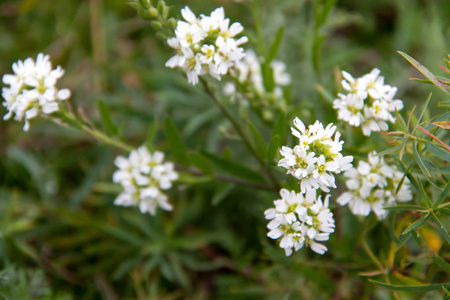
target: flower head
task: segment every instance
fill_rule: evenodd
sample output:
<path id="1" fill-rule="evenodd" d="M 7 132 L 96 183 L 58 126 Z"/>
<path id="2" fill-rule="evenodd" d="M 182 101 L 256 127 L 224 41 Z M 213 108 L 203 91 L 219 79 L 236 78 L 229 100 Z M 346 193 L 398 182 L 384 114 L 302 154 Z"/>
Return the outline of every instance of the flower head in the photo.
<path id="1" fill-rule="evenodd" d="M 337 202 L 342 205 L 348 205 L 353 214 L 367 216 L 372 210 L 380 220 L 385 218 L 389 212 L 383 207 L 396 205 L 397 202 L 404 202 L 412 200 L 412 193 L 410 187 L 410 181 L 405 177 L 400 189 L 396 194 L 396 189 L 403 179 L 403 174 L 393 165 L 389 165 L 385 163 L 383 157 L 377 156 L 375 151 L 368 155 L 368 161 L 359 161 L 357 168 L 351 168 L 344 173 L 344 176 L 348 178 L 346 182 L 348 190 L 338 197 Z"/>
<path id="2" fill-rule="evenodd" d="M 32 58 L 28 58 L 24 61 L 19 60 L 11 66 L 15 74 L 7 74 L 3 76 L 3 83 L 10 86 L 2 88 L 2 95 L 5 100 L 3 104 L 9 112 L 2 118 L 8 120 L 14 116 L 14 119 L 20 122 L 25 120 L 24 131 L 28 131 L 30 126 L 29 120 L 39 115 L 40 113 L 49 114 L 59 110 L 59 101 L 67 100 L 71 95 L 70 90 L 66 89 L 58 90 L 55 85 L 58 79 L 63 76 L 64 70 L 59 66 L 53 71 L 49 56 L 39 53 L 35 62 Z"/>
<path id="3" fill-rule="evenodd" d="M 128 158 L 118 156 L 115 160 L 115 164 L 119 169 L 113 175 L 113 182 L 121 184 L 124 190 L 116 199 L 114 203 L 117 205 L 128 206 L 139 206 L 140 211 L 143 213 L 147 212 L 155 216 L 158 205 L 165 210 L 172 210 L 172 206 L 168 201 L 168 196 L 162 191 L 172 188 L 172 181 L 178 179 L 178 174 L 174 169 L 173 163 L 169 162 L 163 163 L 164 157 L 164 153 L 156 151 L 152 154 L 143 146 L 131 152 Z"/>
<path id="4" fill-rule="evenodd" d="M 329 235 L 334 232 L 335 225 L 333 215 L 328 208 L 329 194 L 323 202 L 320 195 L 317 199 L 316 190 L 310 190 L 304 194 L 283 189 L 280 191 L 281 199 L 274 201 L 275 208 L 266 209 L 265 214 L 266 219 L 271 220 L 267 226 L 270 231 L 267 235 L 273 239 L 280 239 L 280 247 L 284 249 L 287 256 L 292 255 L 293 249 L 297 251 L 306 245 L 319 254 L 323 254 L 327 251 L 326 247 L 318 242 L 329 240 Z"/>
<path id="5" fill-rule="evenodd" d="M 339 99 L 334 100 L 333 106 L 338 112 L 338 118 L 347 122 L 351 125 L 357 127 L 361 127 L 364 135 L 369 136 L 372 131 L 384 131 L 388 129 L 388 121 L 395 124 L 396 118 L 392 116 L 392 113 L 403 108 L 403 101 L 394 98 L 398 88 L 384 84 L 384 77 L 380 76 L 380 70 L 374 69 L 369 73 L 360 78 L 355 79 L 348 73 L 344 71 L 342 72 L 344 79 L 341 86 L 349 93 L 345 94 L 338 94 Z"/>
<path id="6" fill-rule="evenodd" d="M 321 189 L 326 192 L 329 192 L 329 187 L 336 188 L 334 175 L 346 170 L 352 167 L 351 162 L 354 160 L 352 156 L 344 156 L 341 154 L 343 141 L 340 141 L 340 133 L 336 131 L 336 127 L 331 124 L 324 128 L 323 124 L 318 121 L 307 128 L 299 118 L 294 119 L 295 128 L 292 128 L 292 134 L 299 139 L 299 144 L 292 149 L 284 145 L 279 153 L 284 157 L 279 161 L 278 165 L 287 169 L 287 174 L 290 174 L 299 180 L 302 193 L 312 189 Z"/>
<path id="7" fill-rule="evenodd" d="M 177 50 L 177 54 L 166 62 L 166 66 L 172 68 L 179 67 L 183 69 L 187 72 L 188 81 L 194 85 L 198 83 L 198 76 L 208 73 L 215 78 L 220 80 L 222 75 L 227 74 L 229 69 L 234 67 L 236 63 L 245 56 L 244 51 L 240 46 L 248 41 L 247 37 L 234 38 L 244 30 L 240 23 L 234 23 L 230 25 L 230 20 L 225 18 L 224 9 L 219 8 L 212 12 L 210 16 L 201 15 L 198 19 L 193 12 L 187 6 L 181 10 L 184 21 L 178 21 L 175 33 L 175 37 L 168 39 L 169 46 Z"/>

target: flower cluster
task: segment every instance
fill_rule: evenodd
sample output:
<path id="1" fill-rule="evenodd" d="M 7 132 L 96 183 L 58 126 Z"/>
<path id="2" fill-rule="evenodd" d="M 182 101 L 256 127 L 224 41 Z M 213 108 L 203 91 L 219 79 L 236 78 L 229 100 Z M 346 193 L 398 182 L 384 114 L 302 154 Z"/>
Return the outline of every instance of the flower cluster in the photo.
<path id="1" fill-rule="evenodd" d="M 125 206 L 133 206 L 138 205 L 141 212 L 144 213 L 148 212 L 152 215 L 155 215 L 157 206 L 160 206 L 162 209 L 170 211 L 173 207 L 168 201 L 168 196 L 162 191 L 172 188 L 172 181 L 178 179 L 178 174 L 174 169 L 173 163 L 169 162 L 163 163 L 164 157 L 164 153 L 156 151 L 151 155 L 145 145 L 136 150 L 131 152 L 128 158 L 118 156 L 115 160 L 115 164 L 119 169 L 113 175 L 113 182 L 121 184 L 124 190 L 115 200 L 114 204 Z"/>
<path id="2" fill-rule="evenodd" d="M 235 63 L 235 67 L 236 77 L 240 84 L 247 84 L 250 86 L 250 90 L 260 97 L 267 93 L 264 85 L 261 67 L 261 61 L 253 50 L 247 50 L 244 59 Z M 272 61 L 270 65 L 273 75 L 273 79 L 275 86 L 273 90 L 274 96 L 279 99 L 283 97 L 283 88 L 291 83 L 291 77 L 286 71 L 286 65 L 280 61 Z M 224 88 L 225 95 L 234 95 L 236 91 L 236 87 L 234 83 L 227 83 Z"/>
<path id="3" fill-rule="evenodd" d="M 294 123 L 297 128 L 291 128 L 292 134 L 299 139 L 299 144 L 293 148 L 283 146 L 280 152 L 283 157 L 278 164 L 288 170 L 286 174 L 290 174 L 299 180 L 302 193 L 312 189 L 321 189 L 326 192 L 329 192 L 329 187 L 336 188 L 335 179 L 333 173 L 337 174 L 352 167 L 353 156 L 344 156 L 341 154 L 343 141 L 340 141 L 340 133 L 336 131 L 336 126 L 329 124 L 325 129 L 323 124 L 318 121 L 313 125 L 309 125 L 308 130 L 299 118 L 295 118 Z M 334 140 L 331 138 L 334 134 Z"/>
<path id="4" fill-rule="evenodd" d="M 360 78 L 355 79 L 348 73 L 344 71 L 342 73 L 345 79 L 341 81 L 343 87 L 349 94 L 338 94 L 339 99 L 334 100 L 333 107 L 338 110 L 338 119 L 342 119 L 351 125 L 357 127 L 361 126 L 364 135 L 369 136 L 372 131 L 384 131 L 388 130 L 388 126 L 387 121 L 395 124 L 396 118 L 390 114 L 403 108 L 403 101 L 394 98 L 398 88 L 384 84 L 384 77 L 380 76 L 380 70 L 374 69 L 369 73 Z"/>
<path id="5" fill-rule="evenodd" d="M 394 206 L 397 202 L 404 202 L 412 200 L 412 193 L 410 187 L 410 181 L 405 177 L 401 187 L 396 194 L 396 190 L 403 178 L 403 173 L 398 170 L 396 166 L 385 164 L 383 157 L 377 156 L 375 151 L 368 155 L 368 162 L 363 161 L 359 161 L 357 168 L 351 168 L 344 173 L 344 176 L 348 178 L 346 184 L 349 191 L 345 192 L 337 198 L 337 202 L 342 205 L 348 204 L 353 214 L 367 216 L 372 210 L 380 220 L 386 218 L 388 211 L 382 209 L 387 206 Z"/>
<path id="6" fill-rule="evenodd" d="M 330 233 L 334 233 L 335 223 L 332 214 L 328 208 L 329 196 L 328 194 L 323 202 L 320 195 L 317 199 L 315 188 L 303 194 L 283 189 L 280 191 L 281 199 L 274 201 L 275 208 L 266 209 L 265 214 L 266 219 L 271 220 L 266 227 L 270 230 L 267 235 L 273 239 L 280 239 L 280 247 L 284 249 L 287 256 L 291 255 L 294 249 L 296 252 L 304 246 L 308 246 L 315 252 L 319 254 L 324 254 L 327 250 L 326 246 L 317 242 L 328 241 Z"/>
<path id="7" fill-rule="evenodd" d="M 31 57 L 23 61 L 20 60 L 11 66 L 15 74 L 7 74 L 3 76 L 3 83 L 10 86 L 2 88 L 2 95 L 5 100 L 2 105 L 9 111 L 2 119 L 7 120 L 14 116 L 14 119 L 21 122 L 25 119 L 24 130 L 28 132 L 30 125 L 28 120 L 35 118 L 42 112 L 45 114 L 50 114 L 59 110 L 59 101 L 65 100 L 69 98 L 71 94 L 68 89 L 63 89 L 59 90 L 55 87 L 57 80 L 63 76 L 64 70 L 59 66 L 53 71 L 49 56 L 39 53 L 35 62 Z"/>
<path id="8" fill-rule="evenodd" d="M 210 16 L 201 15 L 199 19 L 187 6 L 180 11 L 185 21 L 178 21 L 175 32 L 176 36 L 167 40 L 169 46 L 177 50 L 177 54 L 166 62 L 166 66 L 172 68 L 179 67 L 187 71 L 188 81 L 194 85 L 198 83 L 198 76 L 208 73 L 219 80 L 221 79 L 221 75 L 226 75 L 228 71 L 234 64 L 245 56 L 243 48 L 238 47 L 247 42 L 248 38 L 244 36 L 236 40 L 234 37 L 243 31 L 243 26 L 237 22 L 230 25 L 230 20 L 224 16 L 224 10 L 222 7 L 213 11 Z"/>

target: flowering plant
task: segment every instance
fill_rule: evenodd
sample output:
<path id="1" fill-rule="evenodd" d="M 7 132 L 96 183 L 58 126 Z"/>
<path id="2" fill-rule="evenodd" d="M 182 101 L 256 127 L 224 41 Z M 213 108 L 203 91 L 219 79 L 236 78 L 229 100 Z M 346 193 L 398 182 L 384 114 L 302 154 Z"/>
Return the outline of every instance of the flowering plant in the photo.
<path id="1" fill-rule="evenodd" d="M 11 299 L 337 299 L 391 298 L 395 299 L 444 298 L 449 296 L 449 140 L 450 60 L 445 60 L 441 73 L 433 72 L 404 52 L 394 53 L 385 43 L 407 50 L 431 66 L 438 52 L 448 51 L 447 39 L 440 38 L 437 22 L 444 22 L 445 3 L 387 4 L 396 17 L 377 14 L 378 3 L 371 3 L 364 11 L 346 6 L 364 7 L 369 1 L 342 3 L 334 1 L 225 1 L 222 8 L 211 3 L 153 0 L 132 0 L 127 3 L 101 1 L 25 1 L 20 4 L 9 0 L 0 6 L 0 29 L 4 43 L 0 43 L 4 123 L 0 121 L 0 250 L 4 267 L 0 277 L 1 296 Z M 405 77 L 416 69 L 426 77 L 418 80 L 440 89 L 427 97 L 429 85 L 412 83 Z M 412 31 L 428 42 L 426 47 L 408 43 Z M 421 25 L 421 30 L 404 28 L 416 23 Z M 379 29 L 387 20 L 393 25 Z"/>

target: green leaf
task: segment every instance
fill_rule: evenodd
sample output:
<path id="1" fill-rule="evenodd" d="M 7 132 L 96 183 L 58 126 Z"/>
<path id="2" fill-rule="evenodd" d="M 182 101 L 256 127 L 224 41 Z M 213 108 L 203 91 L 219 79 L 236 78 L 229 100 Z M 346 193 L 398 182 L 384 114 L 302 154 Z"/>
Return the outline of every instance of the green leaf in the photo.
<path id="1" fill-rule="evenodd" d="M 404 57 L 406 59 L 417 69 L 427 78 L 435 85 L 440 89 L 448 96 L 450 96 L 450 92 L 447 90 L 447 86 L 438 80 L 438 78 L 431 72 L 425 67 L 413 58 L 404 52 L 398 51 L 398 53 Z"/>
<path id="2" fill-rule="evenodd" d="M 263 158 L 266 151 L 266 145 L 263 138 L 259 132 L 255 127 L 249 120 L 248 123 L 248 124 L 251 131 L 257 143 L 257 145 L 256 149 L 260 157 Z"/>
<path id="3" fill-rule="evenodd" d="M 403 118 L 398 112 L 397 110 L 395 111 L 397 119 L 402 129 L 405 133 L 409 133 L 409 130 L 406 123 Z"/>
<path id="4" fill-rule="evenodd" d="M 448 216 L 450 216 L 450 208 L 448 207 L 441 207 L 438 209 L 438 213 L 439 212 Z"/>
<path id="5" fill-rule="evenodd" d="M 145 242 L 146 241 L 139 237 L 134 235 L 130 232 L 118 227 L 114 227 L 103 224 L 98 224 L 99 229 L 112 236 L 118 239 L 130 244 L 134 246 L 142 246 Z"/>
<path id="6" fill-rule="evenodd" d="M 280 142 L 280 143 L 284 143 L 286 136 L 286 117 L 285 113 L 281 113 L 276 123 L 273 128 L 272 135 L 272 140 L 275 136 L 279 136 Z"/>
<path id="7" fill-rule="evenodd" d="M 413 133 L 417 130 L 418 126 L 419 126 L 425 112 L 426 111 L 432 96 L 432 93 L 430 93 L 426 101 L 425 102 L 424 106 L 415 126 L 412 132 Z"/>
<path id="8" fill-rule="evenodd" d="M 405 245 L 403 244 L 407 244 L 406 243 L 412 236 L 411 232 L 400 236 L 400 238 L 397 244 L 397 246 L 396 251 L 397 251 Z"/>
<path id="9" fill-rule="evenodd" d="M 432 208 L 435 209 L 443 202 L 446 197 L 448 192 L 450 188 L 450 182 L 448 182 L 446 186 L 444 188 L 438 199 L 434 202 Z"/>
<path id="10" fill-rule="evenodd" d="M 153 149 L 153 141 L 156 134 L 158 125 L 158 121 L 157 118 L 155 118 L 152 123 L 149 130 L 147 137 L 147 139 L 146 143 L 148 147 L 148 148 Z"/>
<path id="11" fill-rule="evenodd" d="M 108 110 L 103 100 L 100 99 L 98 102 L 98 107 L 103 125 L 109 135 L 113 136 L 117 136 L 119 134 L 119 130 L 118 129 L 113 122 L 111 118 Z"/>
<path id="12" fill-rule="evenodd" d="M 236 186 L 232 183 L 225 183 L 218 185 L 218 187 L 211 201 L 211 202 L 213 206 L 217 206 L 220 202 L 228 196 L 234 188 Z"/>
<path id="13" fill-rule="evenodd" d="M 428 291 L 439 290 L 443 287 L 449 288 L 450 287 L 450 283 L 435 284 L 427 285 L 410 286 L 408 285 L 394 285 L 381 282 L 369 279 L 368 278 L 369 282 L 370 282 L 376 285 L 383 287 L 387 289 L 396 291 L 413 292 L 426 292 Z"/>
<path id="14" fill-rule="evenodd" d="M 172 121 L 168 118 L 166 118 L 165 121 L 165 131 L 169 146 L 175 159 L 175 161 L 181 164 L 186 167 L 189 166 L 189 160 L 187 154 L 186 149 L 181 139 L 175 126 Z"/>
<path id="15" fill-rule="evenodd" d="M 436 265 L 437 265 L 444 270 L 450 274 L 450 264 L 446 262 L 446 261 L 436 254 L 433 260 Z"/>
<path id="16" fill-rule="evenodd" d="M 277 135 L 272 137 L 266 152 L 266 159 L 269 161 L 273 160 L 275 158 L 280 145 L 280 137 Z"/>
<path id="17" fill-rule="evenodd" d="M 221 169 L 222 171 L 240 178 L 256 182 L 265 183 L 266 181 L 263 176 L 256 172 L 242 165 L 230 160 L 222 158 L 210 153 L 206 152 L 202 152 L 202 154 L 210 159 L 212 163 Z"/>
<path id="18" fill-rule="evenodd" d="M 403 142 L 402 144 L 395 146 L 380 152 L 375 155 L 377 156 L 384 156 L 390 153 L 394 152 L 402 147 L 404 143 Z"/>
<path id="19" fill-rule="evenodd" d="M 410 232 L 411 231 L 416 229 L 423 225 L 430 217 L 431 215 L 430 213 L 426 213 L 428 214 L 424 215 L 412 224 L 406 229 L 405 228 L 404 232 L 401 234 L 404 235 Z"/>
<path id="20" fill-rule="evenodd" d="M 431 212 L 431 216 L 432 214 L 433 218 L 437 224 L 442 235 L 446 240 L 448 244 L 449 243 L 450 245 L 450 236 L 448 232 L 444 226 L 436 215 L 432 210 Z"/>
<path id="21" fill-rule="evenodd" d="M 212 166 L 210 162 L 205 156 L 200 153 L 196 152 L 191 152 L 193 153 L 189 153 L 189 158 L 190 162 L 204 174 L 210 176 L 212 176 L 214 171 Z"/>
<path id="22" fill-rule="evenodd" d="M 384 207 L 383 209 L 392 211 L 399 210 L 427 210 L 427 208 L 421 206 L 415 205 L 397 205 L 399 206 L 394 206 Z"/>
<path id="23" fill-rule="evenodd" d="M 450 161 L 450 152 L 447 150 L 441 147 L 436 145 L 433 143 L 429 141 L 426 142 L 426 147 L 434 154 L 442 159 L 446 161 Z"/>
<path id="24" fill-rule="evenodd" d="M 413 151 L 415 159 L 421 170 L 423 174 L 429 177 L 431 177 L 431 175 L 424 163 L 417 149 L 417 144 L 414 140 L 413 142 Z"/>
<path id="25" fill-rule="evenodd" d="M 284 27 L 280 27 L 277 32 L 275 39 L 269 51 L 269 53 L 266 59 L 266 63 L 269 63 L 275 58 L 281 44 L 283 38 L 284 32 Z"/>
<path id="26" fill-rule="evenodd" d="M 273 70 L 269 63 L 263 63 L 261 64 L 263 80 L 264 87 L 267 92 L 271 92 L 273 91 L 275 87 L 275 83 L 274 79 Z"/>

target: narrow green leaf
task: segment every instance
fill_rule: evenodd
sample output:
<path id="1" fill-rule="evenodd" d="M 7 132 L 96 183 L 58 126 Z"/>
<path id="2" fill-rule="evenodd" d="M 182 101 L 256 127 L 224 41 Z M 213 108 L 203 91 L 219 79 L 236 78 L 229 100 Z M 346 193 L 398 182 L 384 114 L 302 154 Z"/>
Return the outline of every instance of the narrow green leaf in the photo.
<path id="1" fill-rule="evenodd" d="M 380 152 L 375 155 L 377 156 L 384 156 L 390 153 L 394 152 L 402 147 L 404 143 L 403 142 L 402 144 L 395 146 Z"/>
<path id="2" fill-rule="evenodd" d="M 219 157 L 213 154 L 206 152 L 202 152 L 202 154 L 210 159 L 212 163 L 222 170 L 222 171 L 240 178 L 256 182 L 265 183 L 266 181 L 263 176 L 259 173 L 252 170 L 243 165 L 237 163 L 233 161 Z"/>
<path id="3" fill-rule="evenodd" d="M 112 136 L 117 136 L 119 132 L 118 128 L 115 125 L 112 120 L 108 110 L 103 100 L 100 99 L 98 102 L 98 107 L 103 125 L 108 134 Z"/>
<path id="4" fill-rule="evenodd" d="M 268 161 L 272 161 L 275 158 L 280 145 L 280 137 L 277 135 L 272 137 L 269 145 L 267 148 L 266 154 L 266 158 Z"/>
<path id="5" fill-rule="evenodd" d="M 278 30 L 273 43 L 269 51 L 269 53 L 266 59 L 266 63 L 269 63 L 275 58 L 281 44 L 283 38 L 284 32 L 284 27 L 280 27 Z"/>
<path id="6" fill-rule="evenodd" d="M 274 79 L 273 70 L 269 63 L 263 63 L 261 64 L 263 80 L 264 87 L 266 91 L 271 92 L 273 91 L 275 87 L 275 83 Z"/>
<path id="7" fill-rule="evenodd" d="M 399 210 L 427 210 L 427 208 L 421 206 L 415 205 L 397 205 L 399 206 L 394 206 L 384 207 L 383 209 L 392 211 Z"/>
<path id="8" fill-rule="evenodd" d="M 449 108 L 450 106 L 450 101 L 441 101 L 439 102 L 438 102 L 437 106 L 438 104 L 438 108 L 439 107 Z"/>
<path id="9" fill-rule="evenodd" d="M 248 124 L 251 131 L 257 143 L 257 147 L 256 147 L 260 157 L 263 158 L 266 151 L 266 145 L 263 138 L 259 132 L 255 127 L 249 120 L 248 123 Z"/>
<path id="10" fill-rule="evenodd" d="M 448 96 L 450 96 L 450 92 L 447 89 L 446 85 L 439 81 L 436 76 L 425 67 L 413 58 L 404 52 L 398 51 L 398 53 L 408 60 L 413 66 L 417 69 L 427 78 L 435 85 L 440 89 Z"/>
<path id="11" fill-rule="evenodd" d="M 432 210 L 431 213 L 433 217 L 433 218 L 437 224 L 442 235 L 446 240 L 448 244 L 449 243 L 450 245 L 450 236 L 448 232 L 444 226 L 436 215 Z"/>
<path id="12" fill-rule="evenodd" d="M 280 143 L 284 143 L 286 136 L 286 130 L 287 126 L 286 121 L 286 117 L 285 113 L 281 113 L 276 123 L 273 128 L 272 135 L 272 140 L 275 136 L 279 136 L 280 142 Z"/>
<path id="13" fill-rule="evenodd" d="M 181 139 L 175 126 L 172 121 L 168 118 L 166 118 L 165 121 L 165 131 L 169 146 L 175 159 L 175 161 L 185 166 L 189 166 L 189 160 L 187 154 L 186 149 Z"/>
<path id="14" fill-rule="evenodd" d="M 130 244 L 134 246 L 142 246 L 145 241 L 141 238 L 132 234 L 132 233 L 121 228 L 109 226 L 104 224 L 99 224 L 98 226 L 101 230 L 110 235 L 118 239 Z"/>
<path id="15" fill-rule="evenodd" d="M 444 294 L 444 296 L 442 300 L 450 300 L 450 293 L 449 289 L 448 289 L 443 286 L 442 285 L 442 290 Z"/>
<path id="16" fill-rule="evenodd" d="M 415 159 L 423 174 L 429 177 L 431 177 L 431 175 L 424 163 L 417 149 L 417 144 L 414 140 L 413 143 L 413 151 Z"/>
<path id="17" fill-rule="evenodd" d="M 418 126 L 419 126 L 425 112 L 426 111 L 432 96 L 432 93 L 430 93 L 426 101 L 425 100 L 424 108 L 423 106 L 422 111 L 412 132 L 413 133 L 417 130 Z"/>
<path id="18" fill-rule="evenodd" d="M 203 155 L 197 152 L 193 152 L 188 154 L 190 162 L 204 174 L 210 176 L 214 175 L 213 174 L 213 168 L 211 164 L 207 158 Z"/>
<path id="19" fill-rule="evenodd" d="M 146 143 L 149 149 L 155 148 L 153 146 L 153 141 L 157 131 L 158 126 L 158 122 L 157 118 L 155 118 L 152 123 L 149 130 L 147 137 L 147 139 Z"/>
<path id="20" fill-rule="evenodd" d="M 408 233 L 400 236 L 399 241 L 397 244 L 397 246 L 396 251 L 397 251 L 403 247 L 406 243 L 412 236 L 411 232 Z"/>
<path id="21" fill-rule="evenodd" d="M 423 196 L 424 196 L 427 203 L 427 207 L 430 208 L 432 207 L 432 204 L 430 198 L 429 198 L 427 193 L 426 190 L 425 190 L 423 185 L 419 178 L 418 179 L 418 184 L 420 188 L 420 190 L 419 190 Z"/>
<path id="22" fill-rule="evenodd" d="M 446 186 L 444 188 L 438 199 L 434 202 L 432 208 L 435 209 L 444 201 L 450 189 L 450 182 L 448 182 Z"/>
<path id="23" fill-rule="evenodd" d="M 416 229 L 423 225 L 430 217 L 431 215 L 430 213 L 426 213 L 428 214 L 424 215 L 412 224 L 406 229 L 405 228 L 404 232 L 401 234 L 404 235 L 410 232 L 411 231 Z"/>
<path id="24" fill-rule="evenodd" d="M 232 190 L 234 189 L 235 185 L 231 183 L 225 183 L 220 185 L 219 185 L 211 201 L 212 205 L 215 206 L 216 206 L 231 193 Z"/>
<path id="25" fill-rule="evenodd" d="M 370 282 L 376 285 L 383 287 L 387 289 L 396 291 L 413 292 L 426 292 L 428 291 L 439 290 L 443 287 L 449 288 L 450 287 L 450 283 L 435 284 L 427 285 L 410 286 L 408 285 L 394 285 L 381 282 L 369 279 L 368 278 L 369 282 Z"/>
<path id="26" fill-rule="evenodd" d="M 446 262 L 446 261 L 436 254 L 433 260 L 436 265 L 437 265 L 444 270 L 450 274 L 450 264 Z"/>
<path id="27" fill-rule="evenodd" d="M 450 152 L 443 148 L 434 144 L 433 142 L 427 141 L 426 143 L 426 147 L 434 154 L 438 157 L 441 158 L 446 161 L 450 161 Z"/>
<path id="28" fill-rule="evenodd" d="M 396 109 L 395 114 L 396 112 L 396 116 L 400 126 L 405 133 L 409 133 L 409 129 L 406 124 L 405 120 L 403 118 L 398 112 Z"/>
<path id="29" fill-rule="evenodd" d="M 438 213 L 439 212 L 448 216 L 450 216 L 450 208 L 448 207 L 441 207 L 438 209 Z"/>

